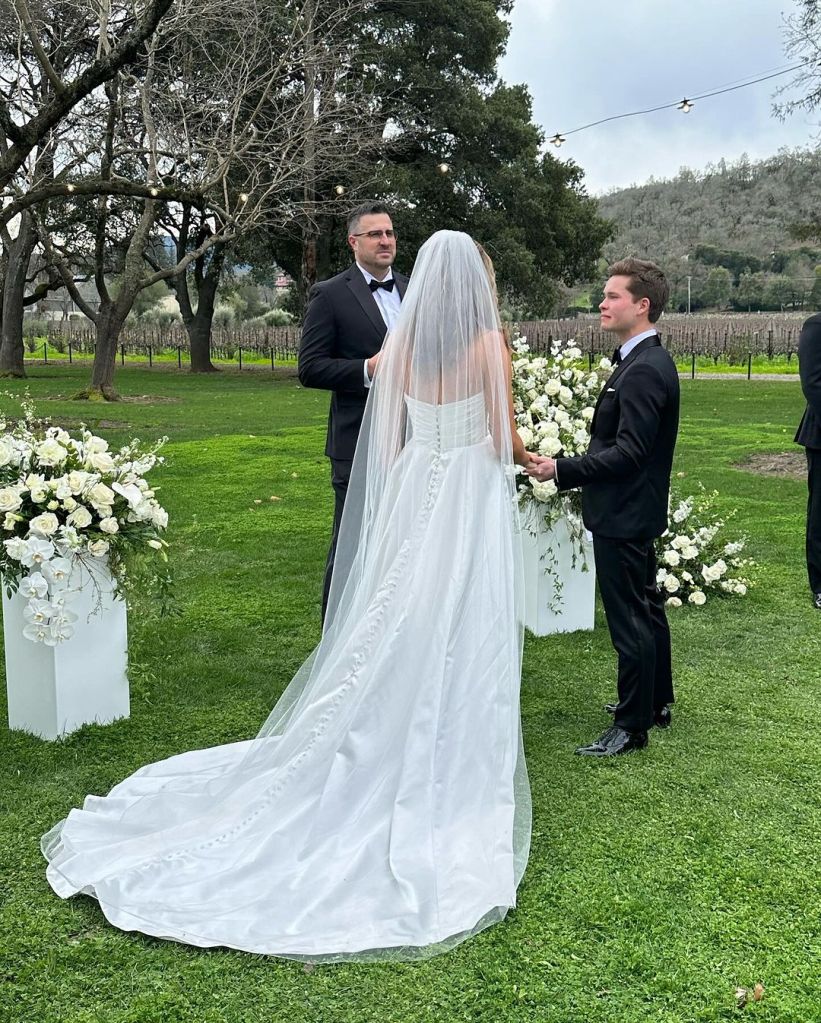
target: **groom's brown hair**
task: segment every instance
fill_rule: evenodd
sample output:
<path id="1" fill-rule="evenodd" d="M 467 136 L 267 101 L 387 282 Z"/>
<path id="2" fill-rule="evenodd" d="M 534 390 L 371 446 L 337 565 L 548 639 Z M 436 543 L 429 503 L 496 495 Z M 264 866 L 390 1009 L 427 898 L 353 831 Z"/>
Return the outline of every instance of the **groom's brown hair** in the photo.
<path id="1" fill-rule="evenodd" d="M 648 320 L 653 324 L 657 321 L 667 304 L 670 292 L 669 284 L 661 268 L 649 261 L 629 257 L 615 263 L 609 268 L 608 276 L 623 276 L 629 278 L 627 288 L 636 300 L 647 298 L 649 302 Z"/>

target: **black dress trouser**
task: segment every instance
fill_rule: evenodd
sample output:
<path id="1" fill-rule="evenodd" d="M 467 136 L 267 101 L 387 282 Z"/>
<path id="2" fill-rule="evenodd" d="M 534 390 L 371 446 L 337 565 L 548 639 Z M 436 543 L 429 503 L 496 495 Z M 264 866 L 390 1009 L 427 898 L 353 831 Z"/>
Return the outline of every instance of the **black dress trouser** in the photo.
<path id="1" fill-rule="evenodd" d="M 326 614 L 339 532 L 352 466 L 352 460 L 331 459 L 332 475 L 332 484 L 335 495 L 335 502 L 333 528 L 331 544 L 327 558 L 323 587 L 322 608 L 322 619 L 324 623 Z"/>
<path id="2" fill-rule="evenodd" d="M 821 449 L 806 448 L 808 468 L 808 499 L 806 533 L 806 557 L 810 589 L 815 594 L 821 593 Z"/>
<path id="3" fill-rule="evenodd" d="M 673 701 L 670 634 L 664 607 L 665 596 L 659 590 L 656 580 L 657 567 L 653 540 L 615 540 L 593 534 L 594 554 L 598 582 L 612 643 L 618 655 L 618 703 L 613 723 L 630 731 L 644 731 L 651 727 L 655 712 Z"/>

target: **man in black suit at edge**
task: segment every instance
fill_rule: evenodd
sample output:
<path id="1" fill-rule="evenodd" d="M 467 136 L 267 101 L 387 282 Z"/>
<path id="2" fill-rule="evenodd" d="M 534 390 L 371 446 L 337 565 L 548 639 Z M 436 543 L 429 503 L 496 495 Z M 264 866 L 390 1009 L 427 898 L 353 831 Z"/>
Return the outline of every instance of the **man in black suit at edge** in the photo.
<path id="1" fill-rule="evenodd" d="M 805 447 L 808 466 L 808 499 L 806 533 L 806 559 L 813 606 L 821 611 L 821 312 L 806 320 L 801 331 L 799 342 L 799 370 L 802 389 L 807 405 L 795 438 L 796 442 Z"/>
<path id="2" fill-rule="evenodd" d="M 622 754 L 647 745 L 649 727 L 670 725 L 673 696 L 670 638 L 663 597 L 657 585 L 654 540 L 667 529 L 669 484 L 679 421 L 680 391 L 677 371 L 654 326 L 669 298 L 669 286 L 660 268 L 650 262 L 629 258 L 612 265 L 600 307 L 602 328 L 613 332 L 621 343 L 614 353 L 615 369 L 600 395 L 591 424 L 591 442 L 586 455 L 570 458 L 540 458 L 530 472 L 540 480 L 554 479 L 560 490 L 582 487 L 583 521 L 592 534 L 597 577 L 612 642 L 618 654 L 618 702 L 607 706 L 615 721 L 596 741 L 575 751 L 579 754 L 600 757 Z"/>
<path id="3" fill-rule="evenodd" d="M 356 261 L 339 275 L 312 287 L 304 321 L 298 361 L 298 375 L 303 386 L 332 390 L 325 453 L 331 461 L 335 506 L 332 540 L 327 560 L 322 599 L 322 614 L 325 618 L 338 534 L 355 450 L 369 388 L 385 336 L 397 319 L 408 278 L 392 271 L 396 251 L 396 236 L 388 208 L 381 203 L 367 203 L 352 211 L 347 220 L 347 239 Z"/>

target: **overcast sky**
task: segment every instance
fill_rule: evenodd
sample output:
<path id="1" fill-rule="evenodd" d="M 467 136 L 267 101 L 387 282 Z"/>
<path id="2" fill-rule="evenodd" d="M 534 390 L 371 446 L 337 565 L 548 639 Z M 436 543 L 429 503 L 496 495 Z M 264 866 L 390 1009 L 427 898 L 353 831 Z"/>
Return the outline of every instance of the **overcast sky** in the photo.
<path id="1" fill-rule="evenodd" d="M 784 51 L 783 16 L 796 10 L 792 0 L 630 0 L 622 4 L 593 0 L 516 0 L 508 51 L 499 69 L 505 81 L 526 83 L 533 99 L 534 118 L 548 137 L 612 115 L 676 101 L 790 65 Z M 592 194 L 674 174 L 684 165 L 698 170 L 722 157 L 733 160 L 746 152 L 753 159 L 775 154 L 780 147 L 808 146 L 821 131 L 821 111 L 809 116 L 798 113 L 783 123 L 772 115 L 773 93 L 790 75 L 698 102 L 688 115 L 672 109 L 601 125 L 570 136 L 560 150 L 548 149 L 562 159 L 572 158 L 584 169 L 587 188 Z"/>

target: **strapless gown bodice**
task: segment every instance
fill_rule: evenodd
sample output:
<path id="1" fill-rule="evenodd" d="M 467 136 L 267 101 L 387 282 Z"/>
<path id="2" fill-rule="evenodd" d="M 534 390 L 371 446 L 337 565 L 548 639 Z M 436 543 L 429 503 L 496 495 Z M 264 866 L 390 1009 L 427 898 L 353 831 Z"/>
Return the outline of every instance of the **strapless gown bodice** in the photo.
<path id="1" fill-rule="evenodd" d="M 406 394 L 405 398 L 411 425 L 411 437 L 414 442 L 443 451 L 470 446 L 483 442 L 488 436 L 487 416 L 484 395 L 480 392 L 460 401 L 441 404 L 429 404 Z"/>

